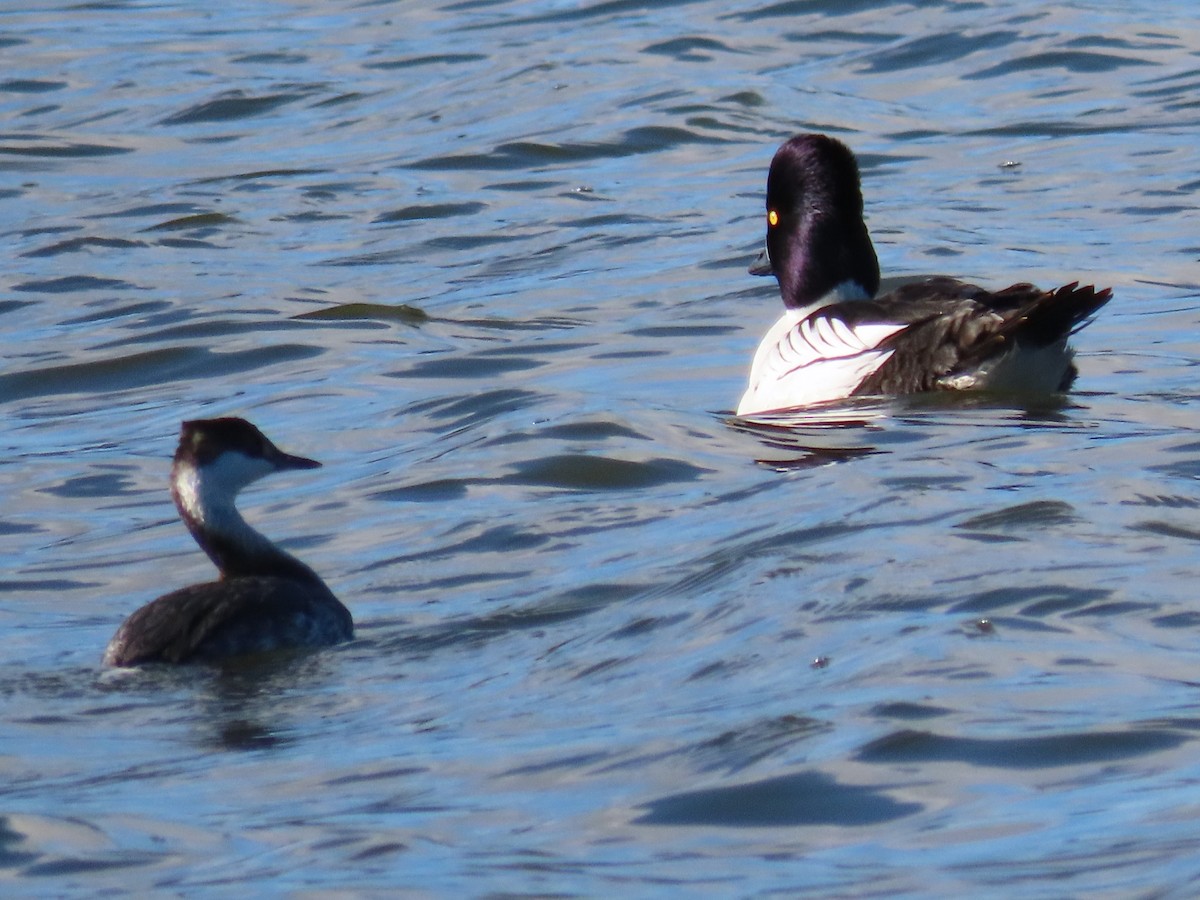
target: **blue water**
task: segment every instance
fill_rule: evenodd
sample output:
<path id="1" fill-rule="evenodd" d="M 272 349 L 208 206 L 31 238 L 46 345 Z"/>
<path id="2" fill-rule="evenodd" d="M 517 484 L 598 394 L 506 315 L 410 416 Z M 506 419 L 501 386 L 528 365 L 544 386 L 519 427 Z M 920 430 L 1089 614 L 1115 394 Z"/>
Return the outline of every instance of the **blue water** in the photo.
<path id="1" fill-rule="evenodd" d="M 1200 538 L 1197 236 L 1200 39 L 1191 4 L 553 2 L 116 4 L 0 8 L 1 411 L 0 517 L 0 880 L 7 895 L 318 893 L 607 896 L 1190 895 L 1200 877 L 1196 573 Z M 766 166 L 779 142 L 803 129 L 836 133 L 860 155 L 869 224 L 887 277 L 946 272 L 997 287 L 1019 280 L 1113 286 L 1115 299 L 1076 340 L 1080 380 L 1069 400 L 1031 408 L 959 398 L 868 403 L 841 424 L 758 430 L 731 420 L 755 344 L 780 310 L 775 285 L 744 273 L 760 246 Z M 225 414 L 250 417 L 285 450 L 321 459 L 324 469 L 280 475 L 243 495 L 246 516 L 314 567 L 356 615 L 358 640 L 328 652 L 214 668 L 104 672 L 99 656 L 121 619 L 159 593 L 212 575 L 173 511 L 165 483 L 180 419 Z"/>

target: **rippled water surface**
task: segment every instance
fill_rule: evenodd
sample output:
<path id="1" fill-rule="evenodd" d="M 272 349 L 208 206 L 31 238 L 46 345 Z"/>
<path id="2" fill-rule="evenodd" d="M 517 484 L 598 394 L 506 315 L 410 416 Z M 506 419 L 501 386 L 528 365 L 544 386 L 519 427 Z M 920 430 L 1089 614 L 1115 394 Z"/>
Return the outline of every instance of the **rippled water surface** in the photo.
<path id="1" fill-rule="evenodd" d="M 114 2 L 0 10 L 0 189 L 3 454 L 0 458 L 0 880 L 7 894 L 318 892 L 571 896 L 874 894 L 1189 895 L 1200 880 L 1199 453 L 1197 377 L 1200 32 L 1191 3 L 573 2 L 280 2 L 225 4 Z M 759 246 L 765 170 L 777 143 L 801 129 L 837 133 L 860 154 L 869 219 L 886 275 L 948 272 L 998 287 L 1017 280 L 1111 284 L 1116 298 L 1077 340 L 1081 377 L 1071 398 L 1026 409 L 1001 400 L 921 399 L 848 408 L 843 420 L 758 429 L 731 419 L 755 343 L 780 309 L 775 285 L 744 273 Z M 165 482 L 180 419 L 225 414 L 248 416 L 286 449 L 323 460 L 325 469 L 283 475 L 245 493 L 246 515 L 319 570 L 357 617 L 358 640 L 322 653 L 179 671 L 102 672 L 99 655 L 122 617 L 159 593 L 212 575 L 172 509 Z"/>

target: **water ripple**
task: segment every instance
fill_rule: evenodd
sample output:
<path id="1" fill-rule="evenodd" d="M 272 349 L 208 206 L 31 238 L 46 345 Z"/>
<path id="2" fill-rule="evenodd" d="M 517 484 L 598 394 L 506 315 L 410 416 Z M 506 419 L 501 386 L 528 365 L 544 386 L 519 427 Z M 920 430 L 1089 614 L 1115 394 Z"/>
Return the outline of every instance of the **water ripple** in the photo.
<path id="1" fill-rule="evenodd" d="M 646 804 L 647 812 L 634 820 L 635 824 L 665 826 L 750 827 L 754 828 L 813 826 L 863 827 L 893 821 L 919 812 L 922 808 L 919 804 L 894 800 L 885 793 L 870 788 L 843 784 L 821 772 L 800 772 L 739 785 L 686 792 L 664 797 Z"/>
<path id="2" fill-rule="evenodd" d="M 1125 67 L 1153 65 L 1149 61 L 1134 57 L 1128 57 L 1102 53 L 1066 50 L 1059 50 L 1022 56 L 964 75 L 965 79 L 987 79 L 1019 72 L 1052 69 L 1063 69 L 1067 71 L 1091 74 L 1109 72 Z"/>
<path id="3" fill-rule="evenodd" d="M 747 3 L 523 0 L 331 4 L 297 0 L 286 5 L 226 4 L 219 12 L 190 4 L 37 4 L 4 19 L 0 210 L 9 255 L 0 307 L 5 340 L 0 689 L 6 877 L 18 894 L 211 892 L 218 883 L 269 894 L 386 893 L 409 881 L 452 895 L 723 893 L 737 896 L 1051 894 L 1108 896 L 1200 879 L 1194 856 L 1197 541 L 1196 334 L 1200 327 L 1195 152 L 1198 32 L 1185 5 L 766 0 Z M 889 283 L 941 270 L 992 285 L 1093 279 L 1116 287 L 1114 302 L 1077 338 L 1078 390 L 1044 405 L 948 396 L 865 402 L 758 422 L 730 417 L 758 338 L 780 312 L 776 286 L 744 275 L 761 239 L 765 170 L 780 140 L 813 128 L 843 136 L 859 154 L 870 227 Z M 98 657 L 123 615 L 167 588 L 213 576 L 174 512 L 166 483 L 180 418 L 247 415 L 284 447 L 326 462 L 320 478 L 268 480 L 245 493 L 246 518 L 314 564 L 356 614 L 358 639 L 329 651 L 178 671 L 101 672 Z"/>
<path id="4" fill-rule="evenodd" d="M 409 168 L 434 171 L 447 170 L 528 170 L 539 171 L 549 167 L 600 159 L 616 159 L 628 156 L 660 152 L 671 148 L 689 145 L 719 143 L 718 139 L 685 128 L 666 126 L 646 126 L 624 131 L 615 140 L 589 143 L 572 142 L 557 144 L 524 141 L 500 144 L 487 154 L 443 155 L 407 164 Z"/>
<path id="5" fill-rule="evenodd" d="M 50 143 L 50 138 L 43 138 L 35 135 L 21 136 L 8 134 L 1 139 L 15 143 L 0 143 L 0 155 L 23 157 L 68 159 L 111 156 L 136 152 L 134 148 L 86 142 Z"/>
<path id="6" fill-rule="evenodd" d="M 235 121 L 259 116 L 303 98 L 308 93 L 281 93 L 250 96 L 238 91 L 228 93 L 215 99 L 196 104 L 161 120 L 159 124 L 171 126 L 207 122 Z"/>
<path id="7" fill-rule="evenodd" d="M 100 290 L 125 290 L 134 289 L 133 285 L 122 280 L 82 275 L 64 276 L 44 281 L 25 282 L 13 286 L 13 290 L 38 293 L 60 294 Z"/>
<path id="8" fill-rule="evenodd" d="M 858 759 L 871 763 L 908 764 L 918 762 L 963 762 L 971 765 L 1015 769 L 1043 769 L 1086 764 L 1106 763 L 1157 753 L 1177 747 L 1190 740 L 1186 734 L 1171 730 L 1147 728 L 1142 730 L 1087 732 L 1036 737 L 1028 735 L 1018 739 L 994 739 L 951 737 L 930 732 L 905 730 L 894 733 L 871 743 L 857 754 Z"/>
<path id="9" fill-rule="evenodd" d="M 86 363 L 71 364 L 0 374 L 0 400 L 5 402 L 62 394 L 115 392 L 170 382 L 219 377 L 248 372 L 276 364 L 311 358 L 324 352 L 318 348 L 300 345 L 279 345 L 257 350 L 217 353 L 203 348 L 183 347 L 154 350 Z"/>

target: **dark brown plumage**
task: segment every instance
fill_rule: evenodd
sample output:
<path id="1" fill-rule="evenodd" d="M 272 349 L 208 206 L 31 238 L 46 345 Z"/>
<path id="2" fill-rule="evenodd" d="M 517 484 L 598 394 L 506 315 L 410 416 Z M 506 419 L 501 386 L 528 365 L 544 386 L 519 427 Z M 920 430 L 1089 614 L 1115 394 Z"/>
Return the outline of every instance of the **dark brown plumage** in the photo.
<path id="1" fill-rule="evenodd" d="M 172 471 L 172 496 L 189 531 L 221 571 L 220 580 L 181 588 L 144 605 L 125 620 L 109 643 L 103 662 L 111 666 L 130 666 L 150 662 L 179 663 L 215 659 L 284 648 L 321 646 L 348 640 L 354 635 L 351 615 L 312 569 L 272 543 L 243 520 L 233 504 L 239 489 L 271 472 L 320 466 L 316 461 L 283 453 L 252 424 L 237 418 L 184 421 Z"/>

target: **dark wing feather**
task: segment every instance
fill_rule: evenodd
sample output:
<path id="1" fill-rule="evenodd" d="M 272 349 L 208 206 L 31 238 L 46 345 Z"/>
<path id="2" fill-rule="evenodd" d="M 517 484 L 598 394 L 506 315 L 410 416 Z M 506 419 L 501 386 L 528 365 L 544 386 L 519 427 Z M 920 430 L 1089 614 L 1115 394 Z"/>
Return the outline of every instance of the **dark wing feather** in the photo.
<path id="1" fill-rule="evenodd" d="M 188 586 L 154 600 L 132 614 L 121 626 L 106 652 L 106 663 L 125 666 L 154 661 L 178 663 L 197 658 L 211 659 L 273 649 L 284 646 L 309 646 L 349 639 L 353 633 L 350 614 L 324 586 L 273 577 L 243 577 Z"/>
<path id="2" fill-rule="evenodd" d="M 1111 291 L 1070 284 L 1048 292 L 1025 282 L 994 292 L 949 277 L 938 277 L 904 285 L 877 299 L 835 304 L 836 315 L 852 326 L 863 321 L 904 322 L 909 326 L 881 343 L 880 348 L 892 349 L 894 354 L 853 392 L 858 395 L 907 393 L 941 388 L 943 378 L 972 369 L 1015 342 L 1040 347 L 1062 342 L 1086 323 L 1094 313 L 1110 299 Z"/>

